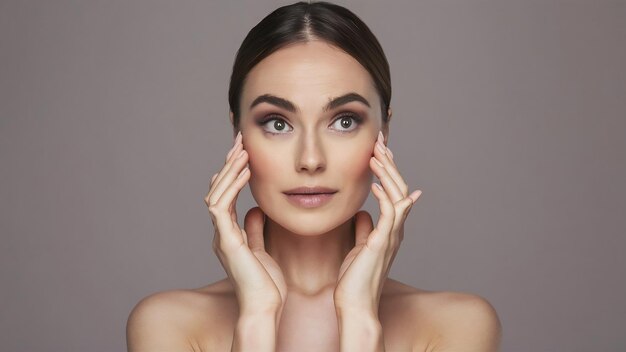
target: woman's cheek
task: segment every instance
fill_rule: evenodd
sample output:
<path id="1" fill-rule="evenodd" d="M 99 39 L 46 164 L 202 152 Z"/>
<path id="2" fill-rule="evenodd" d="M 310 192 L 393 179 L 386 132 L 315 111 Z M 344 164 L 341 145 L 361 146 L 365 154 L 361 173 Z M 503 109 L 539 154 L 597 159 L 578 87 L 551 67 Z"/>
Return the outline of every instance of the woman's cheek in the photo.
<path id="1" fill-rule="evenodd" d="M 276 162 L 275 158 L 272 158 L 270 153 L 265 153 L 254 148 L 250 148 L 248 151 L 249 157 L 248 162 L 248 166 L 251 172 L 251 176 L 249 181 L 252 187 L 257 185 L 257 184 L 265 182 L 265 180 L 272 180 L 274 177 L 277 170 L 275 165 L 273 165 L 273 162 Z"/>
<path id="2" fill-rule="evenodd" d="M 360 147 L 352 153 L 346 153 L 349 157 L 341 161 L 340 164 L 344 166 L 344 175 L 350 175 L 350 179 L 355 181 L 365 188 L 366 186 L 369 193 L 369 185 L 372 181 L 373 173 L 370 167 L 370 159 L 373 155 L 373 148 L 365 147 L 366 148 Z"/>
<path id="3" fill-rule="evenodd" d="M 374 155 L 374 144 L 369 145 L 369 143 L 367 147 L 362 149 L 362 153 L 360 155 L 358 163 L 359 163 L 360 170 L 370 176 L 373 176 L 373 172 L 370 166 L 370 159 L 375 156 Z"/>
<path id="4" fill-rule="evenodd" d="M 290 181 L 285 179 L 286 171 L 285 169 L 288 165 L 285 157 L 277 154 L 276 148 L 263 147 L 262 145 L 251 145 L 248 149 L 249 157 L 248 162 L 248 166 L 250 170 L 250 178 L 248 182 L 252 196 L 260 207 L 265 211 L 270 211 L 269 207 L 277 201 L 281 191 L 286 187 L 293 186 L 289 184 L 285 184 L 285 181 Z"/>

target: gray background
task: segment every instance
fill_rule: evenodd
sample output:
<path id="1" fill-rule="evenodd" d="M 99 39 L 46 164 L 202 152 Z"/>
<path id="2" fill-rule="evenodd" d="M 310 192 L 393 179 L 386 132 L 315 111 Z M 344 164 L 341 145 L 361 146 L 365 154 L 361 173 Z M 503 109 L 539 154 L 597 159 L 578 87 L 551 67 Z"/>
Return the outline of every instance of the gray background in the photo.
<path id="1" fill-rule="evenodd" d="M 626 285 L 624 281 L 626 238 L 626 2 L 622 1 L 339 1 L 360 16 L 379 38 L 391 64 L 393 88 L 390 145 L 408 184 L 425 191 L 406 222 L 406 235 L 390 276 L 423 289 L 472 292 L 488 299 L 498 311 L 504 328 L 503 351 L 623 351 L 626 347 Z M 248 30 L 283 1 L 210 2 L 190 1 L 0 1 L 0 281 L 0 346 L 7 351 L 124 351 L 127 314 L 142 297 L 160 290 L 200 287 L 225 275 L 211 248 L 212 227 L 203 201 L 211 175 L 220 168 L 232 138 L 228 117 L 227 86 L 234 54 Z M 254 205 L 247 187 L 240 198 L 239 215 Z M 378 211 L 371 195 L 365 208 Z"/>

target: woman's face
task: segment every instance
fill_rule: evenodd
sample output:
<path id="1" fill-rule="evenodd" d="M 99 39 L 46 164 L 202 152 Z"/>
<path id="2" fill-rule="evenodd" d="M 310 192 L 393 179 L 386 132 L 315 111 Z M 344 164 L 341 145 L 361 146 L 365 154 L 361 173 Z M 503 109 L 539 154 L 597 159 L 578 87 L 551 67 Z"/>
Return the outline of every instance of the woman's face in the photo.
<path id="1" fill-rule="evenodd" d="M 369 74 L 353 57 L 323 41 L 312 41 L 288 46 L 275 52 L 260 62 L 249 72 L 242 92 L 241 105 L 241 126 L 244 148 L 249 153 L 250 187 L 253 197 L 268 217 L 289 231 L 302 235 L 317 235 L 325 233 L 346 222 L 361 208 L 369 193 L 373 175 L 369 166 L 378 133 L 382 126 L 379 97 Z M 337 191 L 320 204 L 306 205 L 297 202 L 297 196 L 290 196 L 284 193 L 298 187 L 326 187 Z"/>

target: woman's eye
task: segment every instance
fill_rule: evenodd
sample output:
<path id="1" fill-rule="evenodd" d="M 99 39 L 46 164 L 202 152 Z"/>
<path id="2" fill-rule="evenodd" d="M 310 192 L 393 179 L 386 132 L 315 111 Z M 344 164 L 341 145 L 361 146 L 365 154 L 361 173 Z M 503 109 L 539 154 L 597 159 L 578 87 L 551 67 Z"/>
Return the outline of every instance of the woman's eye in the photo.
<path id="1" fill-rule="evenodd" d="M 273 117 L 259 123 L 267 133 L 274 134 L 274 135 L 287 133 L 292 131 L 293 129 L 283 118 Z M 351 132 L 355 130 L 361 122 L 361 118 L 359 116 L 351 114 L 346 114 L 348 115 L 343 115 L 335 119 L 335 120 L 332 124 L 333 128 L 343 133 Z"/>
<path id="2" fill-rule="evenodd" d="M 360 122 L 360 120 L 357 116 L 353 115 L 349 114 L 351 115 L 344 115 L 336 119 L 333 123 L 336 127 L 336 129 L 342 132 L 350 132 L 357 128 Z"/>
<path id="3" fill-rule="evenodd" d="M 289 131 L 291 131 L 287 129 L 290 127 L 286 122 L 285 120 L 278 118 L 273 118 L 266 120 L 260 124 L 265 128 L 268 133 L 275 134 L 281 134 Z"/>

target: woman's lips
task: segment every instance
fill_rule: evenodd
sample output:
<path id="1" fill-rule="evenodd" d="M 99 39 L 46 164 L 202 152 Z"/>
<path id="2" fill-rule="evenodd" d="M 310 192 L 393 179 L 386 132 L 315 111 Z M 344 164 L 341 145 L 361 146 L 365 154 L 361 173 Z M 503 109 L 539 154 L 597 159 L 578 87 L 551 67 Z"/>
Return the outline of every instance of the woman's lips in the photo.
<path id="1" fill-rule="evenodd" d="M 312 208 L 321 206 L 325 204 L 330 201 L 333 197 L 335 193 L 319 193 L 315 194 L 286 194 L 287 198 L 289 202 L 297 206 L 305 208 Z"/>

